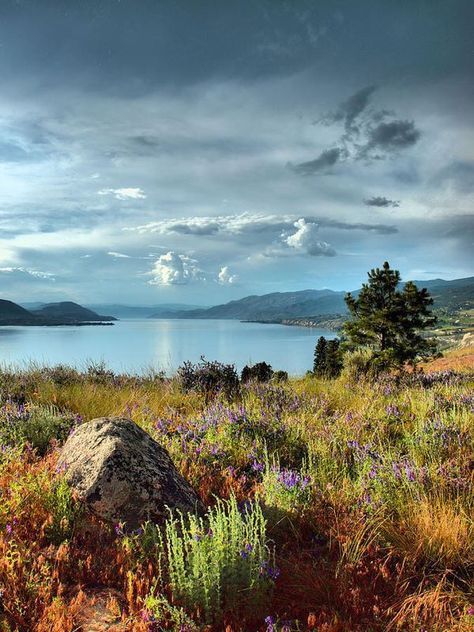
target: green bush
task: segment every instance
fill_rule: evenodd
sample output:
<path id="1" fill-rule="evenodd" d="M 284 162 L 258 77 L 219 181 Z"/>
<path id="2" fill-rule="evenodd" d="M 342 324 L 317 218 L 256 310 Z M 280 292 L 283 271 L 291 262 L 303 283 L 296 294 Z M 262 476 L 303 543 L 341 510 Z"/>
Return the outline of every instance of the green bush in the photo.
<path id="1" fill-rule="evenodd" d="M 168 585 L 171 590 L 173 601 L 192 611 L 197 611 L 203 623 L 221 623 L 225 612 L 251 612 L 260 616 L 265 610 L 271 596 L 273 584 L 278 574 L 266 536 L 266 522 L 260 507 L 257 503 L 250 503 L 240 510 L 234 497 L 228 501 L 218 501 L 216 507 L 209 509 L 206 517 L 186 516 L 172 517 L 166 522 L 163 532 L 156 529 L 155 553 L 160 565 L 160 575 L 156 588 L 161 591 Z M 149 529 L 145 526 L 144 535 L 149 534 Z"/>
<path id="2" fill-rule="evenodd" d="M 0 444 L 13 447 L 27 444 L 38 451 L 39 455 L 44 455 L 53 441 L 63 442 L 73 427 L 79 421 L 78 417 L 71 415 L 62 415 L 54 407 L 45 407 L 12 403 L 7 403 L 0 410 Z"/>
<path id="3" fill-rule="evenodd" d="M 57 545 L 70 539 L 73 533 L 77 520 L 82 512 L 82 506 L 75 500 L 71 489 L 66 481 L 63 477 L 58 477 L 53 482 L 44 499 L 44 503 L 51 516 L 51 521 L 46 529 L 45 534 L 51 543 Z"/>
<path id="4" fill-rule="evenodd" d="M 372 377 L 374 373 L 374 358 L 372 350 L 368 348 L 359 348 L 361 349 L 345 353 L 343 357 L 343 368 L 341 374 L 344 380 L 351 382 L 356 382 L 362 378 Z"/>
<path id="5" fill-rule="evenodd" d="M 202 356 L 200 362 L 194 364 L 190 362 L 184 362 L 182 366 L 177 369 L 177 378 L 180 385 L 185 392 L 194 390 L 203 393 L 208 401 L 219 393 L 223 393 L 229 400 L 239 393 L 240 386 L 239 379 L 233 364 L 224 364 L 217 361 L 208 361 Z"/>
<path id="6" fill-rule="evenodd" d="M 264 362 L 260 362 L 252 366 L 245 365 L 241 373 L 241 382 L 246 383 L 251 381 L 262 382 L 267 382 L 271 380 L 274 374 L 272 367 L 268 363 Z"/>

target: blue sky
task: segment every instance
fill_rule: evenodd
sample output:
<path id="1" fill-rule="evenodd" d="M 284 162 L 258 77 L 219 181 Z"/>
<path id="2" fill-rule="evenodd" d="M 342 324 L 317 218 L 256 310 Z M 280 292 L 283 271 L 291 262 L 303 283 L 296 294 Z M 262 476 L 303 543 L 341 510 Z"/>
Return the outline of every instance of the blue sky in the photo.
<path id="1" fill-rule="evenodd" d="M 14 300 L 74 300 L 92 302 L 215 304 L 250 294 L 311 288 L 352 289 L 361 285 L 367 270 L 387 260 L 408 279 L 455 278 L 474 275 L 474 59 L 470 32 L 474 19 L 473 2 L 399 1 L 213 1 L 85 0 L 81 2 L 18 0 L 2 0 L 0 7 L 0 296 Z"/>

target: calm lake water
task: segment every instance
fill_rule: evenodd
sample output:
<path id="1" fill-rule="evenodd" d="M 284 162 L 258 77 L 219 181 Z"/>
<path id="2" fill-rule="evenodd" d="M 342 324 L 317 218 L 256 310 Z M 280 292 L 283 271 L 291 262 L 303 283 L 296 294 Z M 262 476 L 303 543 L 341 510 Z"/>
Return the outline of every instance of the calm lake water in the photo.
<path id="1" fill-rule="evenodd" d="M 84 368 L 89 361 L 104 361 L 108 367 L 117 372 L 141 373 L 152 367 L 170 374 L 186 360 L 197 361 L 202 354 L 208 359 L 235 364 L 239 372 L 245 364 L 266 361 L 275 369 L 287 370 L 291 375 L 303 374 L 312 367 L 314 349 L 317 338 L 322 335 L 332 339 L 336 334 L 326 330 L 268 324 L 248 323 L 226 320 L 149 320 L 120 320 L 113 326 L 15 327 L 0 327 L 0 364 L 19 366 L 32 361 L 44 365 L 66 364 Z"/>

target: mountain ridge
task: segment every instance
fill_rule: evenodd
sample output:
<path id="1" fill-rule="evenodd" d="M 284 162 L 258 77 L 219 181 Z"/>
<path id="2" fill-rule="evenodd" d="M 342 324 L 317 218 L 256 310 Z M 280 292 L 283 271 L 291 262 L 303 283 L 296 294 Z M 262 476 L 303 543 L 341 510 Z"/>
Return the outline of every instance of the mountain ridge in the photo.
<path id="1" fill-rule="evenodd" d="M 291 292 L 276 292 L 260 295 L 252 295 L 208 308 L 194 310 L 161 312 L 150 316 L 150 318 L 191 319 L 231 319 L 278 322 L 290 319 L 340 315 L 348 314 L 344 299 L 346 292 L 327 289 L 321 290 L 314 290 L 310 289 Z M 474 307 L 474 276 L 448 281 L 441 279 L 414 282 L 419 288 L 426 287 L 435 301 L 434 309 L 441 308 L 453 310 L 462 309 L 468 309 Z M 361 289 L 357 289 L 351 293 L 356 296 Z"/>
<path id="2" fill-rule="evenodd" d="M 28 310 L 15 302 L 5 299 L 0 299 L 0 326 L 9 326 L 13 325 L 22 326 L 48 326 L 61 325 L 110 324 L 117 319 L 112 316 L 103 316 L 92 311 L 72 301 L 68 301 L 46 304 L 41 308 L 37 310 Z"/>

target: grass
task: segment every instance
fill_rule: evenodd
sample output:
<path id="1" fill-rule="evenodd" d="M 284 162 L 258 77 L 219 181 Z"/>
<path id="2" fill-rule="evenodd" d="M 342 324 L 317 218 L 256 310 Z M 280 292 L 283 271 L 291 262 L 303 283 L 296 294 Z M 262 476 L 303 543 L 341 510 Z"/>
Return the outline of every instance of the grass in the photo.
<path id="1" fill-rule="evenodd" d="M 473 450 L 474 365 L 463 361 L 460 372 L 450 370 L 468 354 L 454 352 L 441 372 L 402 377 L 386 376 L 371 382 L 347 374 L 334 381 L 308 377 L 283 383 L 249 384 L 230 400 L 221 394 L 209 399 L 197 391 L 184 392 L 177 380 L 151 374 L 145 377 L 113 375 L 100 366 L 81 373 L 65 367 L 0 371 L 0 631 L 86 630 L 85 613 L 94 612 L 94 593 L 108 589 L 114 596 L 111 605 L 124 630 L 209 630 L 286 632 L 300 630 L 375 632 L 387 630 L 466 632 L 474 626 L 474 535 Z M 129 535 L 88 515 L 71 492 L 56 465 L 60 447 L 74 425 L 105 414 L 131 417 L 167 449 L 181 473 L 193 484 L 209 508 L 201 518 L 173 516 L 162 526 L 148 524 Z"/>

